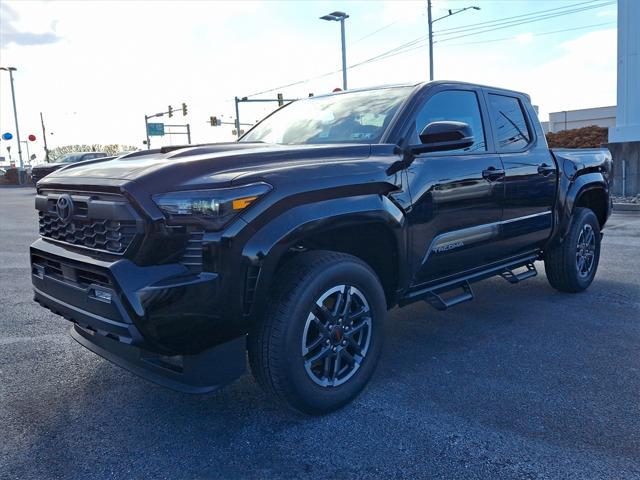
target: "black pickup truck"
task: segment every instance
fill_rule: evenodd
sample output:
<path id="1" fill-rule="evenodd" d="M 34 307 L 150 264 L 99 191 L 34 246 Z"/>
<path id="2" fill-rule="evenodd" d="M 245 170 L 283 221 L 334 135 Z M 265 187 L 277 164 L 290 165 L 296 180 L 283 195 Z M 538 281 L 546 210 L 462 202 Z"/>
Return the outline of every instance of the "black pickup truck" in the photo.
<path id="1" fill-rule="evenodd" d="M 385 311 L 422 299 L 440 311 L 473 298 L 472 283 L 496 275 L 514 284 L 536 275 L 535 261 L 543 260 L 550 285 L 563 292 L 580 292 L 590 285 L 598 267 L 601 233 L 611 211 L 609 192 L 612 159 L 606 149 L 550 151 L 528 96 L 518 92 L 458 82 L 433 82 L 344 92 L 301 100 L 280 108 L 233 143 L 164 148 L 129 154 L 112 160 L 70 165 L 38 182 L 36 200 L 41 238 L 30 247 L 35 301 L 72 322 L 72 336 L 88 349 L 150 380 L 184 392 L 209 393 L 244 373 L 247 353 L 252 372 L 265 390 L 295 409 L 316 415 L 341 407 L 357 395 L 372 376 L 381 351 Z"/>

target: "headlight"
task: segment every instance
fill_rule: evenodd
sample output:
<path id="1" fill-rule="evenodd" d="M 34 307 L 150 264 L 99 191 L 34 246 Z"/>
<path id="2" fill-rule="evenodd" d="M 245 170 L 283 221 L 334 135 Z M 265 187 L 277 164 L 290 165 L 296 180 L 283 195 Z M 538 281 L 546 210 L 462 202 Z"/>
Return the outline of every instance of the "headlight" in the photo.
<path id="1" fill-rule="evenodd" d="M 236 187 L 207 190 L 198 190 L 171 192 L 155 195 L 152 198 L 170 222 L 180 224 L 197 222 L 211 229 L 220 229 L 239 213 L 247 208 L 273 187 L 266 183 L 255 183 L 247 185 Z"/>

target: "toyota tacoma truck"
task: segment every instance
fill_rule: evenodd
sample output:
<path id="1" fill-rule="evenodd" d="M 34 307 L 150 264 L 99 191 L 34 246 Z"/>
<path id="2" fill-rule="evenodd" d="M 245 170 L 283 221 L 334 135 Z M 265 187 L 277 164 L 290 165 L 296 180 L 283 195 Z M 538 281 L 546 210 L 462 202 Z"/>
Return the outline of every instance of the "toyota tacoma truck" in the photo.
<path id="1" fill-rule="evenodd" d="M 247 362 L 260 385 L 284 404 L 308 414 L 321 414 L 340 408 L 354 398 L 371 378 L 382 350 L 385 313 L 391 308 L 423 300 L 440 311 L 473 299 L 473 283 L 497 275 L 514 284 L 536 275 L 536 261 L 543 261 L 549 284 L 562 292 L 582 292 L 592 283 L 598 266 L 602 232 L 610 213 L 611 154 L 605 149 L 550 150 L 529 97 L 523 93 L 466 83 L 444 81 L 349 91 L 297 100 L 277 110 L 248 131 L 238 142 L 162 148 L 128 154 L 111 160 L 72 164 L 38 181 L 35 204 L 39 217 L 39 238 L 31 245 L 30 254 L 35 301 L 71 322 L 73 337 L 86 348 L 145 378 L 182 392 L 210 392 L 243 375 Z"/>

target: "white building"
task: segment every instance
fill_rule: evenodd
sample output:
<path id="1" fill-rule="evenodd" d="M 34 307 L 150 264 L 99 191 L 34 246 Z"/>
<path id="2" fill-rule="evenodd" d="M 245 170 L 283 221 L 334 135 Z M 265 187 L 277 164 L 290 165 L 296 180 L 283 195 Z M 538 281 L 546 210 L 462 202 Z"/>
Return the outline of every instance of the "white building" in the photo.
<path id="1" fill-rule="evenodd" d="M 555 133 L 560 131 L 586 127 L 593 125 L 608 128 L 615 127 L 616 123 L 616 106 L 607 106 L 605 107 L 599 107 L 555 112 L 549 113 L 549 122 L 541 122 L 543 130 L 547 133 L 550 132 Z"/>
<path id="2" fill-rule="evenodd" d="M 614 193 L 626 195 L 635 195 L 640 193 L 640 30 L 638 26 L 640 22 L 640 0 L 618 0 L 617 80 L 617 102 L 616 125 L 609 129 L 609 148 L 613 156 L 613 172 L 614 176 L 612 189 Z"/>

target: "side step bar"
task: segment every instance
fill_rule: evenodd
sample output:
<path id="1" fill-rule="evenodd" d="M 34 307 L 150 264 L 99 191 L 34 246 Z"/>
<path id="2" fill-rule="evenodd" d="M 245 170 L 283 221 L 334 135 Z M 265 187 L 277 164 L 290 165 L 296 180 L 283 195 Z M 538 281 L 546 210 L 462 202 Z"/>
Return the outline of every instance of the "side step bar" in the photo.
<path id="1" fill-rule="evenodd" d="M 500 276 L 509 282 L 513 284 L 519 283 L 519 282 L 535 276 L 537 275 L 537 269 L 533 263 L 529 263 L 525 265 L 526 269 L 525 271 L 516 274 L 512 269 L 508 269 L 501 273 Z"/>
<path id="2" fill-rule="evenodd" d="M 443 311 L 449 308 L 464 302 L 472 300 L 474 296 L 471 286 L 468 281 L 465 281 L 458 286 L 452 289 L 439 291 L 432 291 L 426 296 L 425 301 L 438 310 Z M 441 295 L 444 293 L 457 289 L 457 288 L 461 288 L 462 292 L 457 295 L 445 298 Z"/>
<path id="3" fill-rule="evenodd" d="M 539 253 L 527 257 L 494 266 L 488 269 L 437 285 L 431 286 L 408 294 L 398 302 L 401 307 L 418 300 L 425 301 L 438 310 L 444 310 L 464 302 L 474 299 L 471 283 L 499 275 L 510 283 L 514 284 L 538 275 L 534 262 L 539 259 Z M 445 296 L 446 293 L 458 291 L 455 295 Z M 526 270 L 516 273 L 517 270 L 524 267 Z"/>

